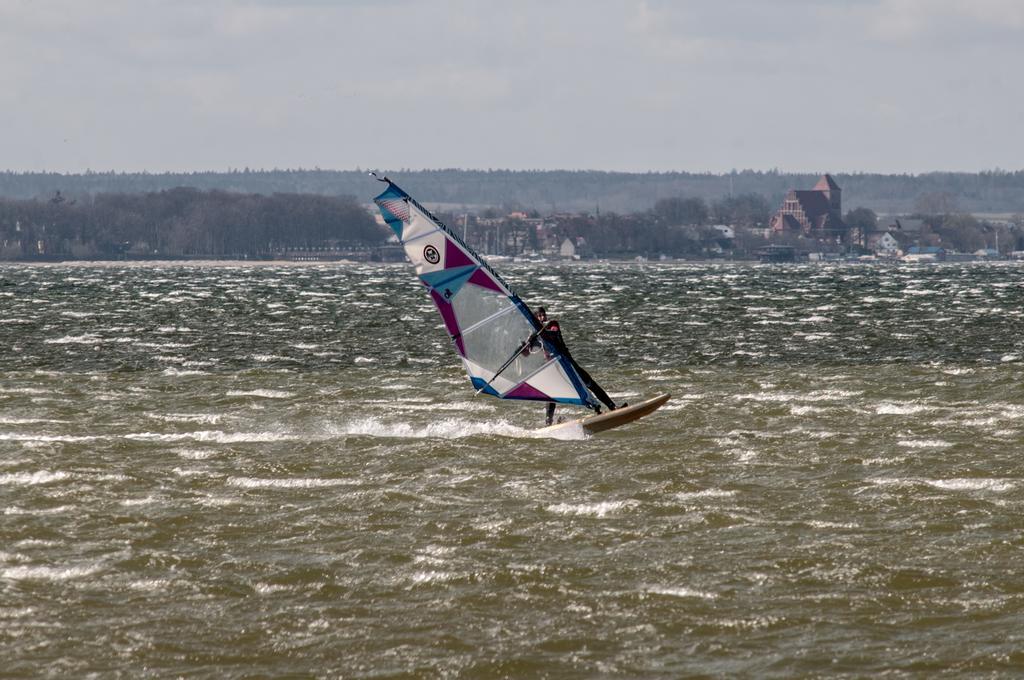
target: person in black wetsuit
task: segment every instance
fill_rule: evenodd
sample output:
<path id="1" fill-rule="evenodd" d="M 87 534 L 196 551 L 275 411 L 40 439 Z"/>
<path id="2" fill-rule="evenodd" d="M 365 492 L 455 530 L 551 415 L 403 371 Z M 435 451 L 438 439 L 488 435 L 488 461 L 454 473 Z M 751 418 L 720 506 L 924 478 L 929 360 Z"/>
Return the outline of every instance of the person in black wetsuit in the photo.
<path id="1" fill-rule="evenodd" d="M 610 410 L 618 408 L 608 395 L 586 370 L 581 367 L 572 356 L 563 339 L 558 321 L 554 319 L 548 320 L 545 307 L 538 307 L 535 314 L 536 318 L 542 329 L 539 334 L 551 347 L 568 360 L 580 377 L 587 388 Z M 546 413 L 546 424 L 551 425 L 553 421 L 556 402 L 548 402 Z M 600 413 L 600 407 L 595 407 L 596 412 Z"/>

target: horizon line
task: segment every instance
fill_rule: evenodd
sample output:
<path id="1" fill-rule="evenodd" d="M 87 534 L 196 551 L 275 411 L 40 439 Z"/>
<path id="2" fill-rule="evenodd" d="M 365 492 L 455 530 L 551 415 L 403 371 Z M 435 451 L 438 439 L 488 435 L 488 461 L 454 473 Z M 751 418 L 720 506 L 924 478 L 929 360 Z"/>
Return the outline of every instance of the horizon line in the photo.
<path id="1" fill-rule="evenodd" d="M 467 168 L 457 167 L 373 169 L 378 172 L 412 174 L 446 172 L 528 174 L 567 173 L 596 173 L 612 175 L 682 175 L 724 177 L 737 176 L 747 174 L 774 175 L 812 175 L 855 176 L 862 175 L 907 176 L 912 177 L 948 174 L 1015 174 L 1024 172 L 1024 167 L 1017 169 L 996 168 L 968 170 L 939 169 L 923 171 L 813 170 L 783 170 L 778 168 L 762 169 L 747 168 L 724 171 L 673 169 L 669 170 L 613 170 L 589 168 L 541 168 L 525 169 L 503 168 Z M 236 174 L 303 173 L 313 172 L 326 173 L 367 173 L 371 169 L 358 166 L 346 169 L 313 167 L 271 168 L 230 167 L 223 169 L 159 170 L 144 169 L 124 170 L 97 170 L 90 168 L 82 170 L 22 170 L 9 168 L 0 170 L 0 174 L 15 175 L 50 175 L 73 176 L 106 175 L 151 175 Z"/>

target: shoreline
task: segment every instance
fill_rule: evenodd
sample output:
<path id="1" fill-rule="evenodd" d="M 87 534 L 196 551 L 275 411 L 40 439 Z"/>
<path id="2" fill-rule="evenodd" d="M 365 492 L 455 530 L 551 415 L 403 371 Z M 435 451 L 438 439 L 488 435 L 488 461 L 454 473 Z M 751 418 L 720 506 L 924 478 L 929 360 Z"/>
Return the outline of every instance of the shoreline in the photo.
<path id="1" fill-rule="evenodd" d="M 38 267 L 47 268 L 70 267 L 113 267 L 136 268 L 159 267 L 192 267 L 196 268 L 261 267 L 315 268 L 363 265 L 405 267 L 410 263 L 404 261 L 390 262 L 351 260 L 257 260 L 235 259 L 139 259 L 135 260 L 0 260 L 0 267 Z M 526 266 L 584 267 L 598 265 L 627 265 L 635 267 L 694 265 L 726 265 L 747 266 L 756 265 L 779 266 L 824 265 L 867 266 L 899 266 L 984 264 L 989 265 L 1020 265 L 1024 260 L 1005 259 L 999 260 L 968 260 L 905 262 L 900 260 L 868 261 L 844 260 L 829 260 L 786 262 L 762 262 L 758 260 L 720 259 L 681 259 L 637 261 L 633 259 L 607 259 L 586 260 L 547 260 L 518 262 L 504 261 L 496 262 L 502 268 L 516 268 Z"/>

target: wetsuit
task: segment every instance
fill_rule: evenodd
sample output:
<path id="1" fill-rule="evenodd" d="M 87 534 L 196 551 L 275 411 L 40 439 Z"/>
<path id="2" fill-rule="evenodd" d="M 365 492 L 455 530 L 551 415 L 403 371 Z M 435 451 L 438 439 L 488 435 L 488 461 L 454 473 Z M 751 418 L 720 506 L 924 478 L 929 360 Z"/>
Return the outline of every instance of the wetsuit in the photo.
<path id="1" fill-rule="evenodd" d="M 558 321 L 553 318 L 545 322 L 545 328 L 540 332 L 540 336 L 556 351 L 566 359 L 576 371 L 587 388 L 603 403 L 612 411 L 616 408 L 614 403 L 603 389 L 596 382 L 589 373 L 578 364 L 572 356 L 563 339 Z M 556 402 L 549 402 L 547 406 L 546 421 L 548 425 L 552 424 Z"/>

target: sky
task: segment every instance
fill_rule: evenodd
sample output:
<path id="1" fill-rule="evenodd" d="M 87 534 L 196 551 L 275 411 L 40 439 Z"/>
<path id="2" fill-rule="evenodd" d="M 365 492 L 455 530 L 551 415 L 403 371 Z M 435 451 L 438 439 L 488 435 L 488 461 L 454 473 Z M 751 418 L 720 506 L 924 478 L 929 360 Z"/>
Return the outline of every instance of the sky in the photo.
<path id="1" fill-rule="evenodd" d="M 356 169 L 580 169 L 637 172 L 754 170 L 910 173 L 1023 168 L 1024 160 L 1024 0 L 1010 0 L 71 0 L 0 0 L 0 169 L 23 171 L 174 171 L 289 168 Z"/>

